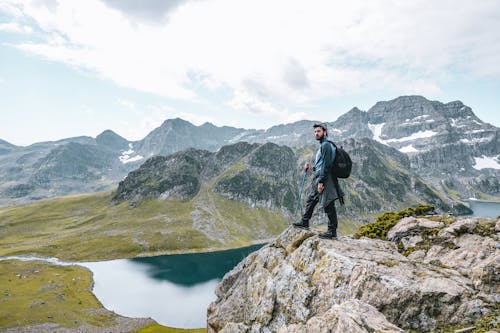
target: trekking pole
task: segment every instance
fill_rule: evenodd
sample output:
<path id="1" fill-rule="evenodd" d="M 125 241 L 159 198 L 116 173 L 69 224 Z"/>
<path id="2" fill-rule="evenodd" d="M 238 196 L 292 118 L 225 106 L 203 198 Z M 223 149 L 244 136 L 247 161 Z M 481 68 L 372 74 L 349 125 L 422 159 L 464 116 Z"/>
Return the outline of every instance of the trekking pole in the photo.
<path id="1" fill-rule="evenodd" d="M 297 205 L 294 214 L 295 217 L 299 206 L 301 206 L 300 204 L 301 202 L 301 198 L 305 182 L 307 174 L 307 169 L 306 171 L 305 169 L 304 174 L 302 181 L 301 187 L 299 193 Z M 301 208 L 301 215 L 302 213 L 302 207 Z"/>

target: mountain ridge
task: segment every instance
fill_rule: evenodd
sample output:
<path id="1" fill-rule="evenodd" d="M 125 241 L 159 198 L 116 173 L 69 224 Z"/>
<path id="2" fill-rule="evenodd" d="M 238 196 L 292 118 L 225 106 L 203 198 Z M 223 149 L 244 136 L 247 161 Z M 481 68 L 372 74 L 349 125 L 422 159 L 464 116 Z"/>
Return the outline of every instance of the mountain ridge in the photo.
<path id="1" fill-rule="evenodd" d="M 102 190 L 104 186 L 113 187 L 131 171 L 135 169 L 149 157 L 168 154 L 193 147 L 214 152 L 223 146 L 240 141 L 255 143 L 271 142 L 297 148 L 315 144 L 311 128 L 314 121 L 306 120 L 273 126 L 265 130 L 244 129 L 225 126 L 221 127 L 208 123 L 198 126 L 177 118 L 167 120 L 140 141 L 129 141 L 108 129 L 94 138 L 84 136 L 34 144 L 27 147 L 12 147 L 0 154 L 0 180 L 4 180 L 0 187 L 0 205 L 21 203 L 52 196 Z M 395 148 L 409 157 L 410 161 L 409 169 L 418 174 L 445 196 L 452 196 L 454 200 L 472 198 L 487 200 L 500 200 L 500 128 L 483 122 L 475 116 L 472 110 L 460 101 L 455 101 L 444 104 L 438 101 L 431 101 L 421 96 L 402 96 L 392 100 L 378 102 L 366 112 L 355 107 L 330 123 L 330 137 L 337 142 L 353 138 L 369 138 L 389 147 Z M 56 191 L 48 192 L 33 182 L 33 175 L 37 172 L 36 163 L 61 145 L 66 145 L 72 142 L 87 145 L 86 151 L 90 149 L 108 155 L 112 165 L 105 165 L 100 169 L 88 169 L 95 181 L 77 182 L 78 174 L 68 175 L 74 182 L 69 181 L 63 186 L 54 180 L 53 186 Z"/>

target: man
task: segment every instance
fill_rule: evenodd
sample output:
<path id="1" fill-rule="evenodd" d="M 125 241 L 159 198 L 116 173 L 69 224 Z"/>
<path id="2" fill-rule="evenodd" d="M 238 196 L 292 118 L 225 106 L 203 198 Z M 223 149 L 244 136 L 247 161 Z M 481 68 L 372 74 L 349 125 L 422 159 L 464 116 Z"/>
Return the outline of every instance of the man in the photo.
<path id="1" fill-rule="evenodd" d="M 318 237 L 332 239 L 337 239 L 337 227 L 338 223 L 335 205 L 335 200 L 340 199 L 343 194 L 341 193 L 337 178 L 332 176 L 331 170 L 336 153 L 336 149 L 332 143 L 328 141 L 327 134 L 327 125 L 324 123 L 313 124 L 315 138 L 320 142 L 320 147 L 316 154 L 315 162 L 313 167 L 307 162 L 304 170 L 308 172 L 312 170 L 314 172 L 311 189 L 306 202 L 306 208 L 304 213 L 300 222 L 293 223 L 294 226 L 309 229 L 309 221 L 316 205 L 319 201 L 328 217 L 328 229 L 325 233 L 321 233 Z"/>

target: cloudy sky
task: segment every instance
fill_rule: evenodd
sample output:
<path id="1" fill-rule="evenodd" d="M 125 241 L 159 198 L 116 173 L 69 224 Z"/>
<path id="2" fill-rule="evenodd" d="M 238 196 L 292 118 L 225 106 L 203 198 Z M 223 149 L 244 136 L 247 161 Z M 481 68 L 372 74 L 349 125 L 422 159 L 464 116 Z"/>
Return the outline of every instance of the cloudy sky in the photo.
<path id="1" fill-rule="evenodd" d="M 416 94 L 444 102 L 459 100 L 472 107 L 475 113 L 486 122 L 500 127 L 500 0 L 455 0 L 451 1 L 389 0 L 312 1 L 164 0 L 0 0 L 0 139 L 19 145 L 80 135 L 96 136 L 105 129 L 111 129 L 130 140 L 141 139 L 166 119 L 180 117 L 199 125 L 205 122 L 247 128 L 263 128 L 304 119 L 332 121 L 355 106 L 366 111 L 378 101 Z"/>

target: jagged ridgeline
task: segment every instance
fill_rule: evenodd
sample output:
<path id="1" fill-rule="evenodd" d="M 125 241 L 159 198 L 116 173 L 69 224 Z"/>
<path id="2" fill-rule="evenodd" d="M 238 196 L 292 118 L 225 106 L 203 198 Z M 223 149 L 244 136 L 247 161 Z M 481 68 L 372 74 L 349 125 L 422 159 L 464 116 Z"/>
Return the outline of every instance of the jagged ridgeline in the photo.
<path id="1" fill-rule="evenodd" d="M 284 214 L 290 219 L 299 216 L 298 202 L 303 176 L 302 167 L 306 161 L 311 161 L 317 146 L 310 146 L 296 149 L 272 143 L 256 144 L 241 142 L 236 144 L 224 146 L 218 152 L 209 152 L 204 150 L 190 149 L 165 156 L 156 156 L 149 159 L 139 168 L 128 175 L 119 185 L 114 197 L 115 201 L 129 200 L 133 207 L 144 200 L 166 200 L 170 199 L 197 200 L 207 193 L 216 193 L 227 199 L 244 203 L 250 207 L 260 207 Z M 356 225 L 370 221 L 372 215 L 387 210 L 395 210 L 418 204 L 430 204 L 442 211 L 452 211 L 456 213 L 468 212 L 467 207 L 443 197 L 439 193 L 410 170 L 408 157 L 395 149 L 365 138 L 360 140 L 349 139 L 340 143 L 350 152 L 354 162 L 351 178 L 340 181 L 346 193 L 346 206 L 339 208 L 344 232 L 352 232 Z M 320 209 L 312 223 L 323 223 L 324 219 Z M 302 198 L 304 201 L 311 179 L 307 179 Z"/>
<path id="2" fill-rule="evenodd" d="M 314 144 L 312 133 L 313 120 L 302 120 L 294 123 L 277 125 L 265 130 L 246 129 L 223 126 L 218 127 L 208 123 L 197 126 L 181 119 L 169 119 L 140 141 L 129 141 L 108 129 L 96 137 L 75 137 L 52 142 L 43 142 L 20 148 L 0 139 L 0 206 L 25 203 L 45 198 L 113 189 L 131 171 L 136 169 L 150 157 L 166 155 L 192 148 L 216 152 L 226 145 L 242 142 L 263 144 L 267 142 L 302 149 Z M 392 148 L 406 157 L 397 157 L 402 163 L 404 170 L 410 170 L 445 197 L 463 201 L 469 198 L 498 201 L 500 194 L 500 129 L 477 118 L 471 108 L 458 101 L 447 103 L 428 100 L 421 96 L 402 96 L 395 99 L 376 103 L 373 107 L 366 111 L 353 108 L 328 125 L 330 138 L 337 142 L 353 139 L 358 140 L 365 138 L 381 144 L 386 148 Z M 422 192 L 427 192 L 424 185 L 414 184 Z M 380 151 L 379 145 L 371 144 Z"/>

